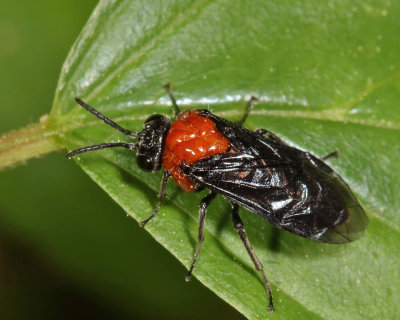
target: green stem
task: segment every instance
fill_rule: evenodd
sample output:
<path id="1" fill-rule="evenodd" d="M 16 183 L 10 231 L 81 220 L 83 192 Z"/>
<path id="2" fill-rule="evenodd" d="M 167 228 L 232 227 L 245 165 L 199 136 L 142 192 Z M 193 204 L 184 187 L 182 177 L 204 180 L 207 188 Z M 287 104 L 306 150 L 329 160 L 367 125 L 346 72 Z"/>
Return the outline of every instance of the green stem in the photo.
<path id="1" fill-rule="evenodd" d="M 58 131 L 52 128 L 50 118 L 43 116 L 40 122 L 35 124 L 31 124 L 23 128 L 6 133 L 0 136 L 0 171 L 19 164 L 32 158 L 37 158 L 54 151 L 62 150 L 64 147 L 58 140 Z"/>

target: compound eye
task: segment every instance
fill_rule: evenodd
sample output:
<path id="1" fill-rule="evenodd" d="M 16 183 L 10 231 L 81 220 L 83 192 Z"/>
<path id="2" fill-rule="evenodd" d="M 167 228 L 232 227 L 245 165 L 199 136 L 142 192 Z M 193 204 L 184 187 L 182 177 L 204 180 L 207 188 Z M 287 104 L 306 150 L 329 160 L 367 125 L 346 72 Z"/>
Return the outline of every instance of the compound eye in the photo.
<path id="1" fill-rule="evenodd" d="M 137 160 L 138 165 L 142 170 L 147 171 L 152 171 L 154 168 L 152 161 L 152 159 L 148 157 L 142 155 L 138 155 Z"/>

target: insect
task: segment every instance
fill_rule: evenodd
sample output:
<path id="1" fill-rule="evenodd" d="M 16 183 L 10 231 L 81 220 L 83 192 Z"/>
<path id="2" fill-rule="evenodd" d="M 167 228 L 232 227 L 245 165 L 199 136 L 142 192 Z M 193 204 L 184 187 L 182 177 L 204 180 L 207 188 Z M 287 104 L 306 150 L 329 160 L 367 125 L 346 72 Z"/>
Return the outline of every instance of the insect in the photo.
<path id="1" fill-rule="evenodd" d="M 204 236 L 204 227 L 207 208 L 218 193 L 223 196 L 232 204 L 232 221 L 237 232 L 262 278 L 269 300 L 269 310 L 273 311 L 273 300 L 269 282 L 266 277 L 261 263 L 251 245 L 238 212 L 239 205 L 260 216 L 276 227 L 315 241 L 339 244 L 351 242 L 362 236 L 368 224 L 368 219 L 358 201 L 342 178 L 323 161 L 337 153 L 332 153 L 321 159 L 309 153 L 290 146 L 268 130 L 262 129 L 251 131 L 242 126 L 256 101 L 255 96 L 249 100 L 245 114 L 239 122 L 235 123 L 219 117 L 206 110 L 188 110 L 181 113 L 169 83 L 165 87 L 170 97 L 176 118 L 173 123 L 167 115 L 153 114 L 145 121 L 143 131 L 135 132 L 123 128 L 78 98 L 75 99 L 78 104 L 113 128 L 136 140 L 136 142 L 112 142 L 88 146 L 69 152 L 67 158 L 85 152 L 114 147 L 121 147 L 137 151 L 137 165 L 145 171 L 157 172 L 162 166 L 164 170 L 157 203 L 152 214 L 139 224 L 143 227 L 155 217 L 166 194 L 167 181 L 170 177 L 183 189 L 188 192 L 195 192 L 207 188 L 211 192 L 200 201 L 198 235 L 198 242 L 186 280 L 189 281 L 199 255 Z"/>

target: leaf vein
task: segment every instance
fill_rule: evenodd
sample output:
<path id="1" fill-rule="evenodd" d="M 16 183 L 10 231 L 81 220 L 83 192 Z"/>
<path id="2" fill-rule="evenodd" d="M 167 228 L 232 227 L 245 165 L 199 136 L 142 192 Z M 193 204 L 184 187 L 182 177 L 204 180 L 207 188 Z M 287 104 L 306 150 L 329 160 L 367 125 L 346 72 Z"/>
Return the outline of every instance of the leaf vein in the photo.
<path id="1" fill-rule="evenodd" d="M 133 63 L 137 61 L 156 45 L 155 44 L 168 35 L 174 30 L 181 25 L 191 16 L 191 12 L 195 11 L 204 4 L 206 4 L 213 0 L 202 0 L 196 2 L 191 6 L 184 12 L 176 17 L 171 23 L 164 28 L 162 30 L 159 34 L 154 37 L 148 42 L 139 50 L 126 59 L 124 63 L 120 64 L 114 71 L 110 72 L 108 76 L 88 95 L 87 100 L 89 101 L 96 97 L 99 93 L 104 88 L 115 78 L 120 74 Z"/>

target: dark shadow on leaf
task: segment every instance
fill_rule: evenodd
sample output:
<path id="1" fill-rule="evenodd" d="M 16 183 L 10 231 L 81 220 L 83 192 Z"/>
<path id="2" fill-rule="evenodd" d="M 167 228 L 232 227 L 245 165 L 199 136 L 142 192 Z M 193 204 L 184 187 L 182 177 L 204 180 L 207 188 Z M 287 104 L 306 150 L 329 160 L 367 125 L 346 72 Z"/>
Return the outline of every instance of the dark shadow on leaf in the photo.
<path id="1" fill-rule="evenodd" d="M 223 229 L 227 228 L 229 224 L 233 229 L 233 226 L 231 220 L 231 207 L 228 201 L 226 201 L 226 208 L 221 216 L 221 217 L 217 225 L 217 235 L 218 237 L 221 233 Z"/>
<path id="2" fill-rule="evenodd" d="M 250 265 L 239 258 L 235 255 L 227 248 L 223 245 L 221 241 L 215 241 L 220 251 L 227 256 L 231 260 L 236 263 L 240 264 L 241 267 L 247 272 L 253 276 L 256 277 L 260 285 L 264 286 L 263 282 L 259 274 L 250 260 Z M 217 239 L 221 235 L 222 231 L 226 228 L 231 228 L 236 235 L 236 232 L 232 223 L 231 218 L 231 206 L 229 202 L 225 200 L 226 204 L 224 212 L 220 214 L 220 218 L 217 224 L 216 233 Z M 239 240 L 239 235 L 238 238 Z"/>
<path id="3" fill-rule="evenodd" d="M 280 252 L 281 250 L 281 244 L 280 240 L 281 236 L 281 230 L 280 230 L 276 228 L 272 228 L 272 230 L 268 245 L 269 249 L 273 252 Z"/>
<path id="4" fill-rule="evenodd" d="M 154 203 L 154 207 L 157 202 L 157 194 L 154 190 L 141 180 L 137 178 L 132 174 L 123 169 L 123 168 L 117 166 L 115 167 L 119 169 L 121 176 L 121 180 L 125 183 L 136 187 L 141 190 L 141 191 L 146 198 L 150 203 Z M 111 164 L 115 165 L 114 163 L 110 162 Z"/>

